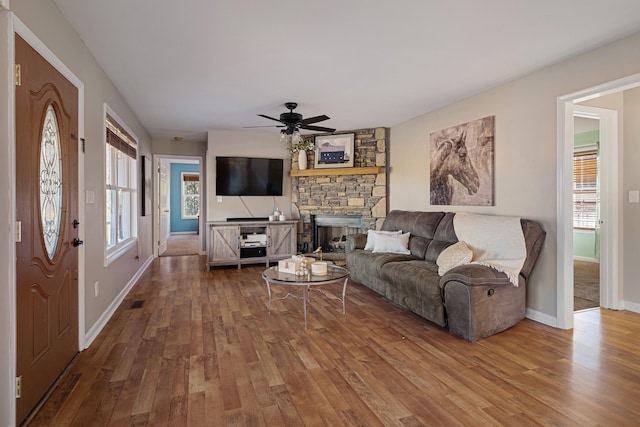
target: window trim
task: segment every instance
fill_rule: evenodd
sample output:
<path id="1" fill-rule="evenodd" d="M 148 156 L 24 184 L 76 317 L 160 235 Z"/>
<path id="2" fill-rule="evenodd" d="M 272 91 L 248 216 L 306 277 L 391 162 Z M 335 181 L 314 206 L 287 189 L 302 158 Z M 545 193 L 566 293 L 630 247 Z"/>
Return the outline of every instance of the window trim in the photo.
<path id="1" fill-rule="evenodd" d="M 102 210 L 103 220 L 103 238 L 104 266 L 106 267 L 126 253 L 134 246 L 139 243 L 138 238 L 138 225 L 139 203 L 138 197 L 140 184 L 138 179 L 140 175 L 138 169 L 139 147 L 139 140 L 137 136 L 113 110 L 104 102 L 103 127 L 105 131 L 103 145 L 103 157 L 102 161 L 103 173 L 103 193 L 105 204 Z M 133 186 L 128 188 L 131 195 L 131 229 L 130 236 L 126 239 L 107 249 L 107 240 L 108 242 L 107 230 L 106 192 L 110 188 L 107 183 L 107 174 L 106 165 L 107 151 L 113 147 L 119 149 L 117 145 L 113 144 L 108 141 L 110 129 L 108 130 L 107 120 L 108 116 L 114 121 L 116 126 L 129 137 L 137 146 L 126 149 L 128 151 L 118 150 L 133 160 L 131 168 L 135 171 L 135 179 L 129 178 L 129 185 Z"/>

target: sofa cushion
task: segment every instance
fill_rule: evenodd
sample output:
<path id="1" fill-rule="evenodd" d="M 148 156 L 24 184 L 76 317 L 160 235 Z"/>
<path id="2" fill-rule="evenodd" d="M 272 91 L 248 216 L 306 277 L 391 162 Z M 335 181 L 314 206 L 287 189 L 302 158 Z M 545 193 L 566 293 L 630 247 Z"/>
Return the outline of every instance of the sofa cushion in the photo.
<path id="1" fill-rule="evenodd" d="M 381 229 L 386 231 L 401 230 L 405 232 L 410 232 L 412 236 L 418 236 L 433 240 L 436 228 L 445 214 L 442 212 L 416 212 L 393 210 L 388 214 L 383 223 Z"/>
<path id="2" fill-rule="evenodd" d="M 408 248 L 410 233 L 405 233 L 403 234 L 381 234 L 376 236 L 373 251 L 374 253 L 385 252 L 405 254 L 409 254 L 411 253 Z"/>
<path id="3" fill-rule="evenodd" d="M 462 240 L 448 247 L 441 252 L 436 261 L 438 268 L 438 273 L 441 277 L 443 275 L 452 268 L 471 262 L 473 255 L 473 251 Z"/>
<path id="4" fill-rule="evenodd" d="M 450 212 L 445 214 L 439 223 L 434 233 L 434 236 L 425 253 L 424 259 L 428 261 L 435 262 L 442 251 L 452 244 L 458 241 L 453 225 L 453 219 L 455 214 Z"/>
<path id="5" fill-rule="evenodd" d="M 402 230 L 394 231 L 385 231 L 367 230 L 367 237 L 366 244 L 364 248 L 366 250 L 374 250 L 377 235 L 398 235 L 402 234 Z"/>
<path id="6" fill-rule="evenodd" d="M 432 241 L 432 240 L 424 237 L 416 236 L 411 235 L 409 242 L 409 249 L 412 254 L 420 259 L 424 259 L 428 248 Z"/>
<path id="7" fill-rule="evenodd" d="M 380 267 L 380 277 L 390 284 L 387 297 L 406 307 L 413 309 L 420 307 L 421 315 L 442 326 L 444 325 L 444 315 L 442 298 L 440 288 L 440 278 L 437 272 L 437 264 L 422 260 L 411 260 L 402 262 L 389 262 Z"/>
<path id="8" fill-rule="evenodd" d="M 380 270 L 382 266 L 389 262 L 393 262 L 413 260 L 417 258 L 411 255 L 392 253 L 374 253 L 360 249 L 356 249 L 346 254 L 346 263 L 352 278 L 355 282 L 366 284 L 373 281 L 380 276 Z"/>
<path id="9" fill-rule="evenodd" d="M 417 295 L 425 293 L 434 297 L 441 303 L 440 285 L 439 287 L 440 278 L 437 272 L 437 264 L 421 260 L 408 260 L 406 261 L 392 261 L 380 266 L 380 276 L 394 286 L 402 288 L 412 295 Z"/>

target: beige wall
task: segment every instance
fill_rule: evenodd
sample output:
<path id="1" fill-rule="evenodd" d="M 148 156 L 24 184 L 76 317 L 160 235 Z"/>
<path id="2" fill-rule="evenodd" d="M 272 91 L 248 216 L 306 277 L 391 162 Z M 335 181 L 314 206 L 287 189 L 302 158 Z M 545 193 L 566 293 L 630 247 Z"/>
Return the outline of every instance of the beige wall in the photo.
<path id="1" fill-rule="evenodd" d="M 495 207 L 450 207 L 451 211 L 465 211 L 507 215 L 515 215 L 540 221 L 547 232 L 547 237 L 537 265 L 529 281 L 527 305 L 528 309 L 550 319 L 556 318 L 557 268 L 557 149 L 556 145 L 557 119 L 557 97 L 640 72 L 639 33 L 531 74 L 480 94 L 415 118 L 391 128 L 390 179 L 390 209 L 441 210 L 441 206 L 429 206 L 429 166 L 428 143 L 429 133 L 454 125 L 491 115 L 496 115 L 495 170 Z"/>
<path id="2" fill-rule="evenodd" d="M 292 213 L 291 198 L 291 180 L 289 176 L 291 165 L 290 158 L 284 143 L 280 142 L 280 132 L 275 128 L 272 134 L 259 133 L 244 131 L 210 131 L 208 135 L 208 150 L 206 163 L 207 179 L 207 221 L 214 221 L 225 220 L 229 217 L 267 217 L 274 209 L 274 198 L 269 196 L 256 196 L 246 197 L 222 196 L 222 202 L 218 202 L 215 193 L 215 156 L 237 156 L 279 158 L 284 159 L 283 196 L 275 198 L 278 208 L 290 219 L 293 214 L 296 218 L 297 213 Z"/>
<path id="3" fill-rule="evenodd" d="M 207 148 L 207 141 L 183 141 L 177 142 L 170 139 L 153 138 L 152 143 L 152 154 L 185 156 L 196 156 L 204 158 L 206 156 Z"/>
<path id="4" fill-rule="evenodd" d="M 628 194 L 629 190 L 640 190 L 640 148 L 640 88 L 624 91 L 624 125 L 622 133 L 624 140 L 624 150 L 622 162 L 624 180 L 621 184 L 622 195 L 620 199 L 623 207 L 623 249 L 624 253 L 623 260 L 623 286 L 622 296 L 625 302 L 625 307 L 640 310 L 640 263 L 638 263 L 638 254 L 640 254 L 640 203 L 628 203 Z"/>

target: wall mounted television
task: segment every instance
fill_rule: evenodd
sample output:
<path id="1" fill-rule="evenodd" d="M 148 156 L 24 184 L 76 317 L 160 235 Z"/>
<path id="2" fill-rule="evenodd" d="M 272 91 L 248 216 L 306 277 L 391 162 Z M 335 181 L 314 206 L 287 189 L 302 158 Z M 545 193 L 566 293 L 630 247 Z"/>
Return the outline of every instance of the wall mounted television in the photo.
<path id="1" fill-rule="evenodd" d="M 216 195 L 221 196 L 282 196 L 283 190 L 283 159 L 256 158 L 244 157 L 216 157 Z"/>

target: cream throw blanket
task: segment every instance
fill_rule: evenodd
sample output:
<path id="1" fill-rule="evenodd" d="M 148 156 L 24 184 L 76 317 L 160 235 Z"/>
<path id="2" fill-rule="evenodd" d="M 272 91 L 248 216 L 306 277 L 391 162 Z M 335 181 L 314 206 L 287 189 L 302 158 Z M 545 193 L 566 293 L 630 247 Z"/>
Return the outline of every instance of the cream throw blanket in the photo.
<path id="1" fill-rule="evenodd" d="M 473 252 L 472 264 L 486 265 L 506 274 L 513 285 L 518 287 L 518 275 L 524 264 L 526 256 L 526 246 L 520 220 L 518 217 L 497 216 L 465 213 L 456 213 L 453 219 L 454 229 L 459 241 L 464 241 Z"/>

